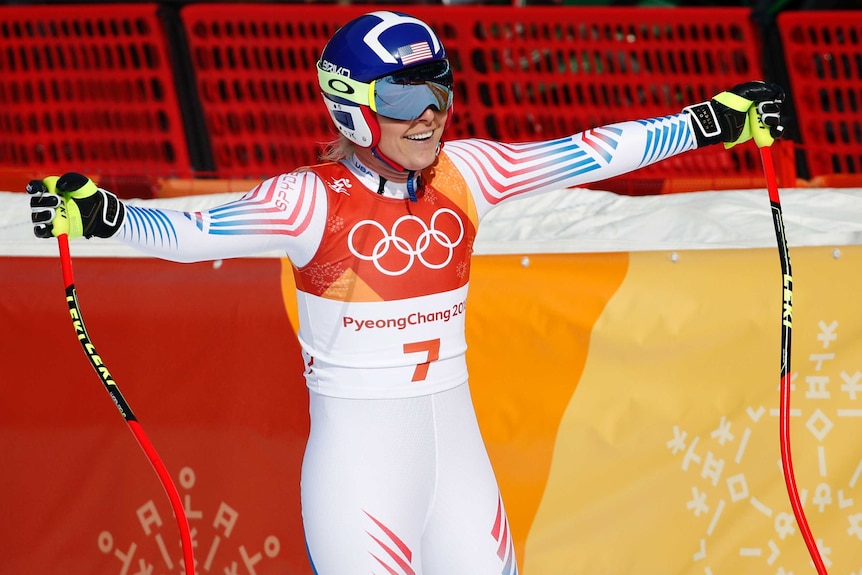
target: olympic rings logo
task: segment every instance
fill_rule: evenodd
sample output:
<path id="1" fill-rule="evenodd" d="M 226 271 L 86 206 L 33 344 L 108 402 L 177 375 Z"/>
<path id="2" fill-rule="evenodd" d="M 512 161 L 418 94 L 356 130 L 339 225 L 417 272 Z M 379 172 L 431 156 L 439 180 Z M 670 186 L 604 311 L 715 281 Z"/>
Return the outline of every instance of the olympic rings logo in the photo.
<path id="1" fill-rule="evenodd" d="M 377 270 L 388 276 L 397 276 L 406 273 L 417 259 L 428 269 L 441 269 L 450 263 L 454 254 L 454 248 L 460 244 L 464 236 L 464 225 L 456 213 L 449 208 L 441 208 L 431 216 L 430 227 L 426 223 L 414 215 L 404 215 L 394 222 L 391 230 L 387 230 L 383 225 L 374 220 L 362 220 L 355 225 L 348 235 L 348 246 L 352 254 L 361 260 L 373 262 Z M 371 226 L 379 230 L 382 236 L 374 245 L 370 254 L 360 253 L 354 242 L 355 233 L 366 226 Z M 391 270 L 382 266 L 381 259 L 389 252 L 391 248 L 407 257 L 406 264 L 399 269 Z M 421 230 L 414 244 L 398 235 L 399 227 L 408 222 L 414 222 L 419 225 Z M 440 263 L 429 262 L 425 257 L 425 253 L 433 242 L 449 251 L 447 257 Z M 444 216 L 452 217 L 458 226 L 458 237 L 453 239 L 437 227 L 438 219 Z"/>

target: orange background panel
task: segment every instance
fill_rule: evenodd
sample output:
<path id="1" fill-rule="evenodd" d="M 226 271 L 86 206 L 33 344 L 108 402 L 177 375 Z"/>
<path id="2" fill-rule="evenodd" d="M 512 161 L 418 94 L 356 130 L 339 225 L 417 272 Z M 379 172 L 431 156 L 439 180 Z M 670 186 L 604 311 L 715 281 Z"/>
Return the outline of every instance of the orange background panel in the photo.
<path id="1" fill-rule="evenodd" d="M 629 254 L 535 254 L 528 256 L 487 256 L 474 258 L 467 316 L 468 356 L 472 392 L 481 430 L 493 462 L 508 514 L 519 561 L 523 561 L 525 542 L 545 489 L 560 421 L 575 392 L 585 363 L 593 325 L 625 277 Z"/>

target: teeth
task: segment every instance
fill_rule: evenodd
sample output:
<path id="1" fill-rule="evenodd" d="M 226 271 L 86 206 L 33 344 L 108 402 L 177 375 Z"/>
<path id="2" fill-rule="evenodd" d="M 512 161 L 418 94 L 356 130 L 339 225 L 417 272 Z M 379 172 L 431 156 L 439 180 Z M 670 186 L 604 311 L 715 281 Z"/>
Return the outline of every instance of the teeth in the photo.
<path id="1" fill-rule="evenodd" d="M 410 135 L 407 136 L 408 139 L 415 140 L 425 140 L 433 136 L 433 130 L 432 132 L 428 132 L 420 134 Z"/>

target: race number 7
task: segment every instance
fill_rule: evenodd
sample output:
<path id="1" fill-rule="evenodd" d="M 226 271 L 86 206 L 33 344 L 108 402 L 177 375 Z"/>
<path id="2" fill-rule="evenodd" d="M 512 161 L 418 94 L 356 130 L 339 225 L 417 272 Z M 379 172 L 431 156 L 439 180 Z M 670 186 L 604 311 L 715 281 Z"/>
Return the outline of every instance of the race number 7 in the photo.
<path id="1" fill-rule="evenodd" d="M 403 351 L 405 354 L 412 353 L 419 353 L 423 352 L 427 353 L 425 362 L 417 364 L 412 377 L 412 382 L 422 381 L 426 379 L 430 363 L 439 359 L 440 339 L 436 339 L 418 342 L 406 343 L 403 346 Z"/>

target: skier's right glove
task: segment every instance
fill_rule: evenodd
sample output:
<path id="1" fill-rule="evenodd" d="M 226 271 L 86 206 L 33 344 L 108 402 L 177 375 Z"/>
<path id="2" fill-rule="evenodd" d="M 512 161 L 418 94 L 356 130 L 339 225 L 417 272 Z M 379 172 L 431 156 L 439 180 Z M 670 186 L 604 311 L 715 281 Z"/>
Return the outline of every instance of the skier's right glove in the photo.
<path id="1" fill-rule="evenodd" d="M 27 186 L 26 190 L 30 196 L 31 219 L 35 236 L 41 238 L 52 238 L 66 233 L 70 240 L 79 237 L 112 237 L 122 225 L 125 215 L 125 206 L 114 194 L 96 186 L 92 180 L 78 173 L 70 172 L 59 177 L 53 176 L 40 180 L 32 180 Z"/>

